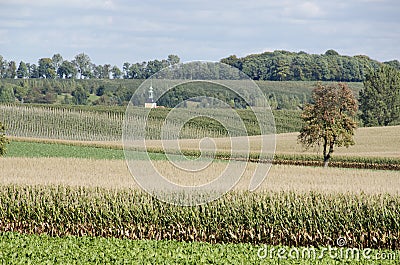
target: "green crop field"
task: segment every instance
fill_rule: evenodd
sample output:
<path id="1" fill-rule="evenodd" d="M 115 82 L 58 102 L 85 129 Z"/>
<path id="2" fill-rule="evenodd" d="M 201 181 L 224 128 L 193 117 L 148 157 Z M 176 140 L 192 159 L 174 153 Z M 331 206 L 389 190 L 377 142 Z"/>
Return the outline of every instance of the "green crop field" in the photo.
<path id="1" fill-rule="evenodd" d="M 124 264 L 230 264 L 264 264 L 268 263 L 293 264 L 294 260 L 278 259 L 275 252 L 271 259 L 268 250 L 282 248 L 278 246 L 264 246 L 243 243 L 237 244 L 214 244 L 199 242 L 188 243 L 168 240 L 131 240 L 112 238 L 82 236 L 52 237 L 45 235 L 23 235 L 15 233 L 1 233 L 0 238 L 0 247 L 2 251 L 0 255 L 0 262 L 9 264 L 32 263 L 39 264 L 57 263 L 70 264 L 74 263 L 85 264 L 101 263 Z M 375 250 L 369 254 L 372 259 L 367 259 L 361 254 L 359 260 L 353 260 L 359 264 L 377 262 L 381 264 L 395 264 L 396 258 L 400 255 L 400 251 L 392 252 L 383 252 Z M 337 264 L 336 259 L 326 255 L 320 258 L 322 250 L 317 248 L 315 258 L 311 254 L 309 260 L 305 259 L 300 264 Z M 376 260 L 383 254 L 391 257 L 387 260 Z M 286 251 L 285 256 L 289 255 L 290 247 L 284 247 Z M 267 255 L 263 254 L 266 249 Z M 296 253 L 291 254 L 296 257 Z"/>

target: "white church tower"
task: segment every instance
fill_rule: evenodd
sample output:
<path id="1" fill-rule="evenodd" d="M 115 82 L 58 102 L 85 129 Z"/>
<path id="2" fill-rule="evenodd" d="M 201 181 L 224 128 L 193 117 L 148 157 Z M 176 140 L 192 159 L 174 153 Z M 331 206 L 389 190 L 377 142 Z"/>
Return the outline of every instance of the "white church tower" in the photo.
<path id="1" fill-rule="evenodd" d="M 152 81 L 149 89 L 149 96 L 145 103 L 145 108 L 156 108 L 157 106 L 156 102 L 154 102 L 153 95 L 154 91 L 153 93 L 152 83 Z"/>

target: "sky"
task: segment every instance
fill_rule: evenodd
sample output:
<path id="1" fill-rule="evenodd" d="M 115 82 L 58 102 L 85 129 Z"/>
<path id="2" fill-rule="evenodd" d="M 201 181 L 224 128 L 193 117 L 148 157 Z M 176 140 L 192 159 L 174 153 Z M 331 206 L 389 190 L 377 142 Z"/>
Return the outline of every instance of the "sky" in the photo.
<path id="1" fill-rule="evenodd" d="M 286 0 L 174 0 L 170 1 L 154 0 L 143 1 L 115 0 L 70 0 L 66 1 L 52 0 L 0 0 L 0 55 L 9 60 L 37 63 L 38 59 L 60 53 L 66 60 L 72 60 L 75 55 L 83 52 L 89 55 L 92 61 L 97 64 L 109 63 L 121 67 L 124 62 L 138 62 L 166 58 L 170 54 L 176 54 L 184 61 L 201 60 L 216 61 L 234 54 L 240 57 L 251 54 L 277 50 L 286 50 L 295 52 L 304 51 L 308 53 L 321 54 L 331 48 L 342 54 L 353 56 L 363 54 L 380 61 L 400 60 L 400 0 L 322 0 L 316 1 Z"/>

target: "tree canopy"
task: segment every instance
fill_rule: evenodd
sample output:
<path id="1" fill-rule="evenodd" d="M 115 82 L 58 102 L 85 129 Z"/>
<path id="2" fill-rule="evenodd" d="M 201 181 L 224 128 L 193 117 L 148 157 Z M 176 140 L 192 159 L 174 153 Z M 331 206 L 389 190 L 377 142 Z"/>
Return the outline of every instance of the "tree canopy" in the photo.
<path id="1" fill-rule="evenodd" d="M 312 54 L 308 54 L 304 52 L 294 52 L 282 51 L 266 52 L 259 54 L 254 54 L 239 58 L 235 54 L 221 60 L 222 62 L 238 68 L 253 79 L 258 80 L 287 81 L 327 81 L 350 82 L 358 82 L 363 81 L 367 70 L 371 68 L 376 69 L 381 63 L 371 59 L 367 56 L 363 55 L 357 55 L 352 57 L 348 56 L 344 56 L 333 50 L 328 50 L 323 55 Z M 400 70 L 400 63 L 396 60 L 383 63 L 395 66 Z"/>
<path id="2" fill-rule="evenodd" d="M 396 125 L 400 124 L 400 72 L 389 66 L 383 66 L 375 71 L 372 70 L 368 73 L 364 82 L 364 89 L 360 91 L 359 99 L 360 103 L 360 110 L 362 111 L 361 118 L 365 126 L 379 126 Z"/>
<path id="3" fill-rule="evenodd" d="M 314 103 L 306 105 L 303 111 L 302 116 L 304 124 L 298 137 L 299 142 L 306 148 L 322 145 L 323 149 L 324 163 L 327 167 L 335 146 L 343 146 L 347 147 L 354 144 L 353 136 L 356 125 L 355 119 L 358 107 L 357 102 L 351 90 L 344 84 L 340 83 L 337 85 L 324 86 L 320 84 L 314 89 L 312 98 Z"/>
<path id="4" fill-rule="evenodd" d="M 328 50 L 323 54 L 309 54 L 303 51 L 293 52 L 280 50 L 276 51 L 250 55 L 240 58 L 234 55 L 221 59 L 222 62 L 239 69 L 255 80 L 290 81 L 329 81 L 352 82 L 362 82 L 369 68 L 376 69 L 382 64 L 364 55 L 348 56 L 340 55 L 336 50 Z M 57 53 L 50 57 L 40 58 L 37 63 L 20 62 L 18 68 L 16 62 L 6 60 L 0 55 L 0 78 L 41 78 L 52 79 L 56 78 L 65 79 L 106 79 L 110 78 L 139 79 L 145 79 L 162 69 L 180 62 L 179 56 L 171 54 L 166 59 L 158 60 L 158 59 L 140 62 L 124 62 L 121 68 L 116 65 L 107 64 L 98 65 L 93 62 L 88 54 L 82 53 L 78 54 L 70 61 L 64 59 L 61 54 Z M 400 63 L 397 59 L 382 63 L 400 70 Z"/>
<path id="5" fill-rule="evenodd" d="M 107 79 L 111 78 L 118 79 L 122 78 L 127 79 L 145 79 L 164 68 L 180 62 L 179 56 L 175 55 L 168 55 L 167 59 L 159 60 L 152 60 L 145 62 L 140 62 L 133 63 L 125 62 L 122 67 L 122 71 L 117 65 L 106 64 L 102 65 L 96 65 L 87 54 L 83 53 L 78 54 L 70 61 L 64 59 L 61 54 L 57 53 L 51 57 L 40 58 L 37 63 L 38 64 L 21 61 L 17 69 L 15 61 L 7 61 L 0 54 L 0 78 L 9 78 L 14 79 L 15 77 L 21 79 L 34 78 L 53 79 L 57 78 L 62 79 Z"/>

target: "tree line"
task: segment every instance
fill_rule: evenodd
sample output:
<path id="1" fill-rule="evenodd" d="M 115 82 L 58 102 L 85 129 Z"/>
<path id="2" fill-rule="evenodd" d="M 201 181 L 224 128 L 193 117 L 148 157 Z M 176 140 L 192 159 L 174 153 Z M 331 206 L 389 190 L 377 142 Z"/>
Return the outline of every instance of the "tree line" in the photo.
<path id="1" fill-rule="evenodd" d="M 266 52 L 259 54 L 254 54 L 239 58 L 234 54 L 219 61 L 237 68 L 255 80 L 288 81 L 326 81 L 349 82 L 363 82 L 369 69 L 378 69 L 381 63 L 364 55 L 344 56 L 333 50 L 329 50 L 320 55 L 301 52 L 282 51 Z M 22 61 L 18 64 L 14 61 L 8 61 L 0 55 L 0 78 L 19 79 L 37 78 L 48 79 L 145 79 L 164 68 L 181 62 L 179 56 L 170 54 L 166 59 L 145 61 L 133 63 L 124 62 L 121 68 L 116 65 L 106 64 L 97 66 L 86 53 L 77 54 L 72 61 L 66 60 L 58 53 L 51 57 L 37 59 L 37 64 Z M 400 62 L 396 60 L 382 62 L 400 71 Z M 220 78 L 221 73 L 216 69 L 206 69 L 206 71 L 215 71 L 214 76 Z"/>
<path id="2" fill-rule="evenodd" d="M 90 57 L 84 53 L 80 53 L 74 57 L 72 61 L 66 60 L 59 54 L 55 54 L 51 57 L 44 58 L 40 58 L 37 63 L 28 63 L 23 61 L 19 62 L 18 68 L 15 61 L 8 61 L 0 55 L 0 78 L 19 79 L 37 78 L 50 79 L 122 79 L 145 79 L 164 68 L 180 62 L 180 58 L 176 55 L 168 55 L 167 59 L 133 63 L 125 62 L 121 69 L 116 65 L 112 66 L 111 64 L 97 65 L 93 63 Z"/>
<path id="3" fill-rule="evenodd" d="M 304 52 L 294 52 L 282 51 L 266 52 L 259 54 L 254 54 L 239 58 L 235 54 L 221 60 L 221 62 L 231 65 L 239 69 L 255 80 L 290 81 L 325 81 L 348 82 L 363 82 L 367 73 L 370 69 L 377 70 L 382 63 L 371 59 L 367 56 L 363 55 L 349 56 L 344 56 L 333 50 L 328 50 L 323 55 L 312 54 L 308 54 Z M 383 64 L 392 66 L 394 68 L 400 70 L 400 62 L 396 60 L 385 62 Z"/>

